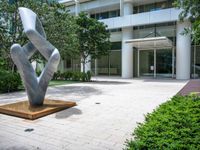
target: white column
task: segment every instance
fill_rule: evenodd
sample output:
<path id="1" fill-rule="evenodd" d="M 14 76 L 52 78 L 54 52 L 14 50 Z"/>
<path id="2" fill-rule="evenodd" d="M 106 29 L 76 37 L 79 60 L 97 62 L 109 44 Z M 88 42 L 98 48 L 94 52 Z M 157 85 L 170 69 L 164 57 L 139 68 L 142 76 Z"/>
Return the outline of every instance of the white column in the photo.
<path id="1" fill-rule="evenodd" d="M 130 2 L 125 2 L 122 4 L 123 8 L 123 14 L 124 16 L 127 15 L 133 14 L 133 4 Z"/>
<path id="2" fill-rule="evenodd" d="M 36 70 L 37 66 L 37 62 L 35 61 L 34 61 L 31 63 L 34 70 Z"/>
<path id="3" fill-rule="evenodd" d="M 98 74 L 98 59 L 95 59 L 95 76 L 99 75 Z"/>
<path id="4" fill-rule="evenodd" d="M 190 79 L 190 75 L 191 57 L 191 35 L 184 35 L 180 34 L 184 31 L 184 28 L 191 27 L 191 23 L 187 21 L 188 22 L 177 22 L 176 33 L 176 79 Z"/>
<path id="5" fill-rule="evenodd" d="M 131 27 L 127 27 L 129 28 L 122 28 L 122 78 L 132 78 L 133 76 L 133 47 L 129 44 L 125 43 L 126 40 L 134 38 L 133 37 L 133 28 Z M 123 3 L 123 15 L 128 15 L 133 13 L 133 7 L 132 3 L 128 2 L 130 3 Z"/>
<path id="6" fill-rule="evenodd" d="M 91 56 L 88 56 L 86 60 L 85 67 L 85 74 L 87 71 L 91 71 Z M 83 65 L 85 64 L 81 63 L 81 72 L 83 72 Z"/>
<path id="7" fill-rule="evenodd" d="M 58 64 L 58 69 L 60 72 L 64 72 L 65 71 L 64 64 L 64 60 L 61 59 L 59 65 Z"/>
<path id="8" fill-rule="evenodd" d="M 124 15 L 123 11 L 124 13 L 124 9 L 123 0 L 120 0 L 120 16 L 123 16 Z"/>
<path id="9" fill-rule="evenodd" d="M 77 17 L 80 11 L 80 5 L 79 0 L 75 0 L 75 14 Z"/>
<path id="10" fill-rule="evenodd" d="M 133 30 L 132 27 L 130 28 L 123 28 L 122 31 L 122 78 L 132 78 L 133 76 L 133 48 L 131 44 L 128 44 L 124 42 L 127 41 L 125 40 L 132 39 L 133 34 Z"/>

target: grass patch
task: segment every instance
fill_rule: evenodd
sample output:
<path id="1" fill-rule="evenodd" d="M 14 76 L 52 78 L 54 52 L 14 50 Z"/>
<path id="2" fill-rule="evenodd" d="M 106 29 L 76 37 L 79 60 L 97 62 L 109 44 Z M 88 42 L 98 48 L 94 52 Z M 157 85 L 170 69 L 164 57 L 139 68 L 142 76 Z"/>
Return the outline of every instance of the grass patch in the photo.
<path id="1" fill-rule="evenodd" d="M 145 115 L 145 122 L 138 125 L 138 126 L 134 131 L 133 135 L 135 140 L 126 141 L 126 150 L 151 150 L 155 149 L 157 150 L 161 149 L 174 150 L 193 150 L 200 149 L 200 97 L 194 96 L 175 96 L 169 101 L 161 105 L 155 110 L 150 114 Z"/>
<path id="2" fill-rule="evenodd" d="M 77 81 L 73 81 L 59 80 L 52 80 L 51 82 L 50 80 L 49 86 L 53 86 L 62 85 L 76 83 L 80 83 Z"/>
<path id="3" fill-rule="evenodd" d="M 81 83 L 77 81 L 73 81 L 59 80 L 52 80 L 49 82 L 49 86 L 54 86 L 63 85 L 77 83 Z M 18 91 L 26 90 L 25 89 L 23 85 L 22 85 L 20 85 L 18 89 Z"/>

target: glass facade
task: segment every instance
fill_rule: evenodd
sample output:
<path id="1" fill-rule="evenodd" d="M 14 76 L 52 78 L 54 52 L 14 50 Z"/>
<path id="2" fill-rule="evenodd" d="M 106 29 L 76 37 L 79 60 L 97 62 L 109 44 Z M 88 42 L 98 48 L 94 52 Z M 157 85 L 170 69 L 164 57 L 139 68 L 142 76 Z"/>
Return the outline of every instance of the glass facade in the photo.
<path id="1" fill-rule="evenodd" d="M 118 28 L 114 29 L 110 29 L 109 32 L 121 32 L 123 30 L 121 28 Z"/>
<path id="2" fill-rule="evenodd" d="M 157 49 L 156 52 L 156 76 L 159 77 L 172 77 L 172 65 L 173 67 L 172 63 L 173 65 L 172 60 L 172 49 Z"/>
<path id="3" fill-rule="evenodd" d="M 120 10 L 112 10 L 114 11 L 109 11 L 98 13 L 91 14 L 91 16 L 90 17 L 98 20 L 110 18 L 116 17 L 120 16 Z"/>
<path id="4" fill-rule="evenodd" d="M 172 59 L 172 49 L 155 49 L 153 50 L 139 50 L 139 68 L 139 72 L 138 76 L 147 77 L 172 77 L 172 69 L 173 64 Z"/>
<path id="5" fill-rule="evenodd" d="M 192 46 L 191 61 L 191 78 L 200 78 L 200 45 L 194 45 Z"/>
<path id="6" fill-rule="evenodd" d="M 110 56 L 103 56 L 102 58 L 98 59 L 97 63 L 98 65 L 97 71 L 97 75 L 108 75 L 106 76 L 113 75 L 121 75 L 121 50 L 112 50 L 109 55 Z M 94 70 L 93 68 L 92 70 Z"/>
<path id="7" fill-rule="evenodd" d="M 67 58 L 63 60 L 62 60 L 59 65 L 59 69 L 61 72 L 68 71 L 80 71 L 81 69 L 81 64 L 80 59 L 73 59 Z"/>
<path id="8" fill-rule="evenodd" d="M 149 49 L 139 49 L 133 48 L 134 51 L 133 54 L 134 61 L 133 59 L 134 65 L 134 69 L 133 67 L 134 73 L 134 77 L 142 76 L 155 77 L 172 77 L 175 72 L 175 57 L 176 37 L 176 23 L 172 22 L 168 22 L 170 23 L 155 24 L 140 26 L 133 27 L 133 38 L 136 39 L 144 38 L 157 37 L 165 36 L 171 40 L 173 45 L 173 47 L 169 48 L 161 47 L 161 49 L 149 47 Z M 173 48 L 174 46 L 174 50 L 173 52 Z"/>
<path id="9" fill-rule="evenodd" d="M 109 75 L 109 56 L 102 56 L 101 58 L 97 60 L 97 65 L 98 63 L 97 68 L 97 75 Z"/>
<path id="10" fill-rule="evenodd" d="M 163 9 L 172 8 L 173 6 L 172 7 L 173 0 L 166 0 L 168 1 L 159 2 L 148 4 L 136 6 L 133 7 L 133 14 L 141 13 L 146 12 L 154 11 Z"/>
<path id="11" fill-rule="evenodd" d="M 167 22 L 169 23 L 156 24 L 140 26 L 137 26 L 133 27 L 133 37 L 134 39 L 150 37 L 156 37 L 165 36 L 167 37 L 174 42 L 175 42 L 176 32 L 176 23 L 174 22 Z"/>
<path id="12" fill-rule="evenodd" d="M 105 76 L 114 75 L 121 75 L 121 42 L 112 42 L 110 54 L 108 56 L 104 56 L 99 59 L 98 58 L 96 65 L 98 66 L 95 66 L 95 60 L 93 60 L 91 65 L 92 69 L 92 72 L 95 73 L 95 67 L 98 67 L 96 68 L 97 74 L 98 75 L 107 75 Z"/>
<path id="13" fill-rule="evenodd" d="M 152 76 L 153 78 L 154 74 L 154 50 L 141 50 L 139 53 L 139 76 Z"/>

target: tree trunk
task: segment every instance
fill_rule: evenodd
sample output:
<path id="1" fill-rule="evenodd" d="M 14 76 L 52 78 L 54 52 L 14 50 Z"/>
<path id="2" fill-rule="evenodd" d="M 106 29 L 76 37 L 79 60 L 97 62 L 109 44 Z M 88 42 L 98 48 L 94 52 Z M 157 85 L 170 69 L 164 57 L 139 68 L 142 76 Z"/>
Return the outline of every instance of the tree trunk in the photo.
<path id="1" fill-rule="evenodd" d="M 83 71 L 85 74 L 85 70 L 86 60 L 84 57 L 83 62 Z"/>

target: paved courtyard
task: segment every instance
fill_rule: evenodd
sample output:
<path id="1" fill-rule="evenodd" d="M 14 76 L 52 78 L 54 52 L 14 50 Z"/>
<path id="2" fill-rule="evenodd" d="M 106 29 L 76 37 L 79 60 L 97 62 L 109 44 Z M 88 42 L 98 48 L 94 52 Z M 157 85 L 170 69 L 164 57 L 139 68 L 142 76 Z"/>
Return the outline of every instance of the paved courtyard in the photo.
<path id="1" fill-rule="evenodd" d="M 188 81 L 149 79 L 134 79 L 130 80 L 110 78 L 94 78 L 95 82 L 87 83 L 78 83 L 66 85 L 51 87 L 48 90 L 47 97 L 51 99 L 69 100 L 77 102 L 78 106 L 51 115 L 32 121 L 0 114 L 0 150 L 8 149 L 9 150 L 30 150 L 34 149 L 41 150 L 103 150 L 121 150 L 124 146 L 125 139 L 130 139 L 134 128 L 137 126 L 137 122 L 142 122 L 144 119 L 144 114 L 148 113 L 177 93 Z M 27 99 L 25 92 L 15 92 L 17 93 L 3 94 L 0 95 L 0 105 Z M 26 129 L 34 129 L 31 131 L 26 132 Z"/>

